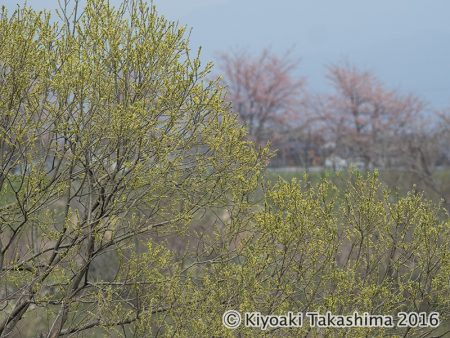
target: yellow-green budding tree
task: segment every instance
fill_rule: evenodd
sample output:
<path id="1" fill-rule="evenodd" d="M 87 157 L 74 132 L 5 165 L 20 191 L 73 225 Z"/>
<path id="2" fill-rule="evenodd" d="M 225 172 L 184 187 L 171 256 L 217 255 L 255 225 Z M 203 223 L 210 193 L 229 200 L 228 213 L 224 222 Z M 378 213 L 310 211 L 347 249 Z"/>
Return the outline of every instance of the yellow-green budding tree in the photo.
<path id="1" fill-rule="evenodd" d="M 331 311 L 345 314 L 355 311 L 391 314 L 401 311 L 439 311 L 444 321 L 449 312 L 449 224 L 441 210 L 414 194 L 399 199 L 381 187 L 375 177 L 355 177 L 342 192 L 327 181 L 305 188 L 299 182 L 281 183 L 266 189 L 262 174 L 269 155 L 268 149 L 256 149 L 227 103 L 220 82 L 207 78 L 212 65 L 201 65 L 198 53 L 191 53 L 186 29 L 168 21 L 143 1 L 123 1 L 119 7 L 112 7 L 107 0 L 87 0 L 85 6 L 66 0 L 56 17 L 24 7 L 9 13 L 3 7 L 0 18 L 0 337 L 121 336 L 254 336 L 263 332 L 242 328 L 232 331 L 222 326 L 222 314 L 228 309 L 276 314 L 288 311 Z M 427 328 L 361 331 L 349 329 L 339 331 L 317 330 L 307 326 L 297 329 L 264 331 L 267 335 L 338 334 L 358 337 L 372 333 L 414 334 Z"/>

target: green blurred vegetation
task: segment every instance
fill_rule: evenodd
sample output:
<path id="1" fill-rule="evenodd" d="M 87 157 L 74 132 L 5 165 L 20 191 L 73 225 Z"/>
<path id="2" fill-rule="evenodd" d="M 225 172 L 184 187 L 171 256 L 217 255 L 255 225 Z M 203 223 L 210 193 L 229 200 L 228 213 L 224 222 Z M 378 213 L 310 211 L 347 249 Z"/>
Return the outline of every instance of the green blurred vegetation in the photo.
<path id="1" fill-rule="evenodd" d="M 441 188 L 439 191 L 434 190 L 432 185 L 419 179 L 415 173 L 398 169 L 384 170 L 375 170 L 379 175 L 380 180 L 393 191 L 403 195 L 410 191 L 422 193 L 424 197 L 432 200 L 436 203 L 442 203 L 448 210 L 450 207 L 449 201 L 445 197 L 450 196 L 450 168 L 444 168 L 433 171 L 432 175 L 433 183 Z M 268 169 L 265 173 L 265 178 L 269 184 L 275 182 L 280 179 L 290 182 L 293 178 L 303 180 L 315 185 L 323 179 L 327 179 L 334 183 L 338 187 L 343 187 L 352 176 L 352 168 L 336 171 L 325 169 L 321 171 L 289 170 L 278 170 Z"/>

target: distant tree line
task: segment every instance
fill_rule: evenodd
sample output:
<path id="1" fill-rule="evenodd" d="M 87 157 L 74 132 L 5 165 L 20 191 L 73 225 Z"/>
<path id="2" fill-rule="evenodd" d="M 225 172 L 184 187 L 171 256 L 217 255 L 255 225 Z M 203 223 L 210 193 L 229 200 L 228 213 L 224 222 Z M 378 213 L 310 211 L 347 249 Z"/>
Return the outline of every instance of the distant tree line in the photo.
<path id="1" fill-rule="evenodd" d="M 309 92 L 304 78 L 297 75 L 298 62 L 289 54 L 279 56 L 265 49 L 258 57 L 243 52 L 223 54 L 220 61 L 229 98 L 234 108 L 248 128 L 250 138 L 260 145 L 270 142 L 277 155 L 270 166 L 328 167 L 335 168 L 354 164 L 362 169 L 399 170 L 411 174 L 417 182 L 424 182 L 443 197 L 448 198 L 434 178 L 435 171 L 450 167 L 450 121 L 449 114 L 435 109 L 414 94 L 404 94 L 398 90 L 389 89 L 373 74 L 348 63 L 333 64 L 327 68 L 327 78 L 333 89 L 331 93 L 319 94 Z"/>

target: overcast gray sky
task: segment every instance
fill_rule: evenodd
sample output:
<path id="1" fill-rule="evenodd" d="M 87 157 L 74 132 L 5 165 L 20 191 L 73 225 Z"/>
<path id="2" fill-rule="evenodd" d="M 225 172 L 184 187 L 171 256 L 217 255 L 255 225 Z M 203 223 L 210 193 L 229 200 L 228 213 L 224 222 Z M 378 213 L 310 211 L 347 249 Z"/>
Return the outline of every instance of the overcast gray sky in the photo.
<path id="1" fill-rule="evenodd" d="M 204 60 L 214 60 L 218 52 L 233 49 L 246 48 L 255 54 L 265 47 L 271 47 L 274 52 L 281 54 L 289 49 L 293 49 L 293 55 L 302 59 L 298 72 L 307 78 L 309 86 L 314 91 L 328 91 L 327 82 L 325 78 L 325 65 L 341 61 L 348 61 L 360 67 L 374 72 L 388 87 L 400 89 L 405 92 L 414 92 L 438 108 L 450 105 L 450 1 L 446 0 L 339 0 L 168 0 L 154 0 L 155 4 L 161 13 L 171 19 L 193 28 L 191 39 L 194 46 L 202 46 Z M 57 6 L 57 1 L 28 0 L 28 4 L 36 8 L 49 8 Z M 0 0 L 9 8 L 14 8 L 18 0 Z"/>

